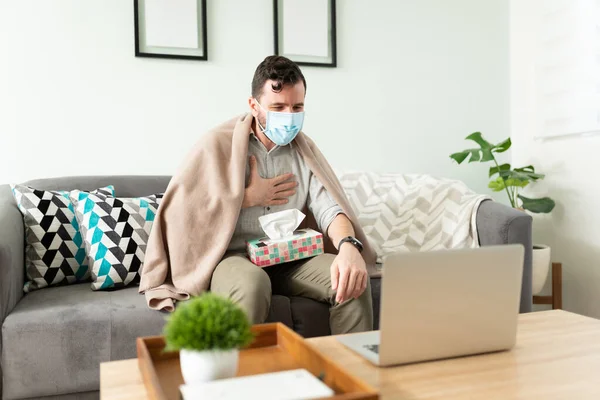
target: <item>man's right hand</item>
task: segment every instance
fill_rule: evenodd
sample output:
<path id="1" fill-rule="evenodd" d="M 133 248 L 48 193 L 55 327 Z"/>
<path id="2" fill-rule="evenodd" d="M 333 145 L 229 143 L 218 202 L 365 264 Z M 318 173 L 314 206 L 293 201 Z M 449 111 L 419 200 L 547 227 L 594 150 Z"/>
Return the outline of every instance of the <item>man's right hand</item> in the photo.
<path id="1" fill-rule="evenodd" d="M 267 207 L 268 206 L 283 205 L 289 202 L 288 198 L 296 193 L 295 189 L 298 185 L 296 181 L 291 181 L 295 175 L 291 173 L 283 174 L 273 178 L 267 179 L 261 177 L 258 171 L 256 158 L 252 155 L 249 162 L 250 166 L 250 174 L 248 186 L 246 186 L 242 208 L 247 208 L 257 206 Z"/>

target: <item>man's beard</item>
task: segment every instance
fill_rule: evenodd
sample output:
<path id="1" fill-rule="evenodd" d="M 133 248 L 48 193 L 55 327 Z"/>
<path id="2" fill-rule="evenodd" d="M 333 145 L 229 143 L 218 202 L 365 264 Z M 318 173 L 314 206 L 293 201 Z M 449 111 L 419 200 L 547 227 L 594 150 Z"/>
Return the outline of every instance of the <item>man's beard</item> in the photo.
<path id="1" fill-rule="evenodd" d="M 266 129 L 266 116 L 265 118 L 261 118 L 260 113 L 255 119 L 257 122 L 257 129 L 259 129 L 262 133 L 263 129 Z M 262 125 L 262 129 L 261 127 Z"/>

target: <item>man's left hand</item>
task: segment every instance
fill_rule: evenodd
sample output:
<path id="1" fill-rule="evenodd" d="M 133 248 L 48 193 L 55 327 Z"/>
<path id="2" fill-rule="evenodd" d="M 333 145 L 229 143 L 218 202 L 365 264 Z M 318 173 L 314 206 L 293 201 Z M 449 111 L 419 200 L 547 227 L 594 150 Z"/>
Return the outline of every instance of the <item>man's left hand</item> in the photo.
<path id="1" fill-rule="evenodd" d="M 332 288 L 336 293 L 336 302 L 341 303 L 352 298 L 357 298 L 363 293 L 367 286 L 367 281 L 368 277 L 365 262 L 358 249 L 349 243 L 343 243 L 336 258 L 334 260 L 331 266 L 331 276 Z"/>

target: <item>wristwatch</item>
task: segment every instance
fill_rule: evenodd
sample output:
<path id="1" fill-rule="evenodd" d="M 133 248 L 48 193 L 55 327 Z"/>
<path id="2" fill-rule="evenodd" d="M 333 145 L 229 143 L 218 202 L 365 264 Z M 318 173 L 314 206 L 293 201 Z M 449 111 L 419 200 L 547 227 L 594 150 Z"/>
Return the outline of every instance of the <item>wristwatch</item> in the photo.
<path id="1" fill-rule="evenodd" d="M 339 242 L 338 246 L 338 250 L 340 249 L 342 244 L 347 242 L 352 244 L 354 246 L 361 252 L 363 251 L 363 245 L 359 240 L 354 237 L 350 236 L 344 238 Z"/>

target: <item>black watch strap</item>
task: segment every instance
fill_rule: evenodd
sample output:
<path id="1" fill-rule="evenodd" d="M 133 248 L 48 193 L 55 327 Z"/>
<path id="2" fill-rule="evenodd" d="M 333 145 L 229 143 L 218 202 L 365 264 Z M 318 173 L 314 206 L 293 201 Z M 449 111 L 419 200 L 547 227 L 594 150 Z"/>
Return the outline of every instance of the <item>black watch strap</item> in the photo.
<path id="1" fill-rule="evenodd" d="M 338 250 L 340 249 L 342 244 L 347 242 L 352 244 L 353 245 L 361 252 L 363 251 L 363 244 L 357 239 L 351 236 L 349 236 L 344 238 L 339 242 L 338 246 Z"/>

